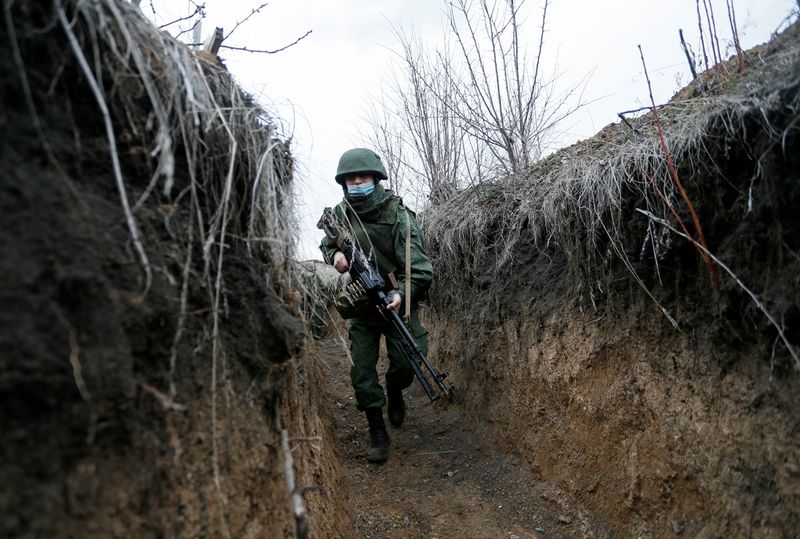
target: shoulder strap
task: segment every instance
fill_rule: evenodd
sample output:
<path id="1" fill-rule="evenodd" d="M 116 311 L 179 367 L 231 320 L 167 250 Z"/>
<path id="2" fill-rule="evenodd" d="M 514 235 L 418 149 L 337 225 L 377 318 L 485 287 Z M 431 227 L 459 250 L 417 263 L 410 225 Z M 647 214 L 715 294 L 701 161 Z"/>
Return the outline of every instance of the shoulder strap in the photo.
<path id="1" fill-rule="evenodd" d="M 406 285 L 405 290 L 406 294 L 405 303 L 405 314 L 406 322 L 410 324 L 411 304 L 411 221 L 411 217 L 408 211 L 404 208 L 406 219 L 405 257 L 405 275 Z"/>
<path id="2" fill-rule="evenodd" d="M 350 227 L 354 234 L 357 238 L 363 249 L 369 246 L 379 266 L 383 268 L 395 268 L 396 266 L 379 250 L 373 245 L 369 239 L 369 235 L 361 222 L 355 214 L 348 208 L 344 209 L 347 214 L 347 219 L 351 225 Z M 389 269 L 390 272 L 395 270 Z M 369 253 L 364 254 L 369 255 Z"/>

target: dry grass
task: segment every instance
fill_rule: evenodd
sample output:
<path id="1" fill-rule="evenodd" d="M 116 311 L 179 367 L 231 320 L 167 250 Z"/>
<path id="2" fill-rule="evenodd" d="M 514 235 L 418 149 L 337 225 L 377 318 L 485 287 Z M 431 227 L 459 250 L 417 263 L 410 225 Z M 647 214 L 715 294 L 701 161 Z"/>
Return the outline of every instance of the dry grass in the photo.
<path id="1" fill-rule="evenodd" d="M 207 329 L 211 339 L 212 466 L 220 508 L 218 515 L 221 533 L 230 536 L 225 516 L 226 499 L 219 467 L 218 399 L 219 371 L 225 367 L 221 328 L 224 322 L 225 257 L 231 252 L 246 253 L 258 267 L 264 268 L 265 285 L 274 288 L 294 311 L 298 311 L 296 288 L 300 281 L 292 262 L 295 241 L 292 202 L 293 162 L 276 120 L 243 91 L 225 69 L 197 55 L 175 39 L 156 28 L 127 2 L 112 0 L 52 0 L 51 26 L 61 30 L 68 43 L 67 57 L 74 60 L 90 89 L 88 97 L 96 105 L 107 139 L 114 180 L 127 227 L 142 270 L 140 302 L 147 300 L 154 272 L 141 222 L 152 217 L 154 207 L 169 208 L 164 224 L 178 247 L 182 265 L 178 321 L 170 358 L 169 403 L 179 399 L 175 381 L 190 289 L 207 294 L 208 312 Z M 46 139 L 27 82 L 33 66 L 25 65 L 19 50 L 11 2 L 6 2 L 4 11 L 14 59 L 37 131 L 46 147 Z M 121 149 L 135 146 L 147 149 L 142 158 L 151 174 L 147 179 L 126 177 Z M 76 382 L 80 386 L 80 371 L 76 367 Z"/>
<path id="2" fill-rule="evenodd" d="M 637 264 L 630 260 L 630 238 L 623 237 L 628 220 L 644 218 L 633 210 L 638 207 L 667 222 L 673 217 L 644 173 L 648 173 L 673 208 L 684 208 L 668 169 L 667 160 L 651 117 L 647 115 L 630 120 L 630 128 L 623 124 L 610 125 L 591 139 L 575 144 L 534 165 L 527 173 L 465 190 L 445 204 L 433 208 L 425 215 L 425 230 L 435 258 L 439 294 L 451 305 L 462 305 L 464 283 L 474 279 L 493 282 L 494 293 L 507 286 L 505 277 L 520 251 L 558 249 L 566 255 L 570 276 L 578 293 L 591 292 L 612 259 L 620 259 L 647 293 L 651 293 L 636 274 Z M 761 172 L 761 161 L 769 149 L 785 145 L 787 132 L 800 130 L 800 48 L 796 26 L 784 35 L 780 46 L 767 47 L 749 56 L 751 66 L 746 72 L 723 81 L 705 80 L 706 89 L 696 98 L 680 94 L 660 110 L 667 146 L 679 168 L 696 172 L 698 176 L 720 176 L 710 148 L 745 142 L 749 132 L 760 132 L 759 149 L 739 146 L 739 151 L 750 152 L 758 173 L 751 179 L 749 198 Z M 649 246 L 656 264 L 673 241 L 656 222 L 647 223 L 648 237 L 637 240 Z M 699 92 L 696 87 L 681 93 Z M 662 306 L 662 312 L 677 324 Z"/>

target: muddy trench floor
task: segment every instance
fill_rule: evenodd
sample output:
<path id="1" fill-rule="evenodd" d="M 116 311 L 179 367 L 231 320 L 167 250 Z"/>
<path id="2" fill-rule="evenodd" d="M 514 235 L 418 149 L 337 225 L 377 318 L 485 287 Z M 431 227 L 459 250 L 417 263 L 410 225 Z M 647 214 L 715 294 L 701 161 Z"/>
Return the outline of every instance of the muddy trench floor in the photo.
<path id="1" fill-rule="evenodd" d="M 404 392 L 407 408 L 406 421 L 398 429 L 387 424 L 391 441 L 391 455 L 384 464 L 372 464 L 365 461 L 369 443 L 366 416 L 356 408 L 349 377 L 349 360 L 339 339 L 331 338 L 321 343 L 325 357 L 323 362 L 334 423 L 336 442 L 344 467 L 349 490 L 345 495 L 350 509 L 353 537 L 373 538 L 518 537 L 585 537 L 590 526 L 557 489 L 536 479 L 516 455 L 504 451 L 491 441 L 491 425 L 464 417 L 456 396 L 451 402 L 437 401 L 431 404 L 416 381 Z M 388 361 L 381 357 L 378 373 L 382 377 Z"/>

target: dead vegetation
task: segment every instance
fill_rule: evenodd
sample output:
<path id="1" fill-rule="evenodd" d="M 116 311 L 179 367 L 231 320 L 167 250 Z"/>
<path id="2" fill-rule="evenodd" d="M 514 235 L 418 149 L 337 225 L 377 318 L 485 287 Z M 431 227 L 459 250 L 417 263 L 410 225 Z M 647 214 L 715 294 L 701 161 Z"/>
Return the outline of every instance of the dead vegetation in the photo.
<path id="1" fill-rule="evenodd" d="M 320 376 L 308 362 L 328 360 L 322 352 L 295 360 L 305 338 L 301 324 L 301 281 L 321 290 L 342 286 L 340 275 L 299 272 L 292 266 L 291 156 L 274 118 L 252 102 L 225 70 L 200 58 L 144 20 L 124 2 L 78 0 L 74 2 L 4 2 L 3 18 L 11 54 L 0 59 L 1 126 L 9 128 L 0 147 L 4 173 L 0 187 L 0 239 L 13 263 L 2 269 L 0 339 L 7 354 L 0 376 L 3 440 L 0 477 L 15 496 L 0 496 L 0 529 L 6 535 L 124 536 L 129 535 L 214 536 L 342 535 L 350 531 L 327 427 L 316 413 Z M 721 380 L 687 352 L 660 354 L 665 363 L 642 361 L 649 342 L 637 337 L 630 353 L 649 377 L 631 375 L 622 344 L 606 344 L 594 333 L 615 297 L 624 305 L 631 294 L 619 274 L 633 278 L 677 327 L 723 320 L 727 336 L 742 329 L 772 344 L 774 373 L 786 373 L 793 364 L 778 344 L 792 355 L 797 324 L 797 216 L 798 42 L 796 26 L 773 44 L 748 54 L 749 70 L 722 80 L 710 73 L 660 110 L 667 145 L 707 234 L 711 253 L 728 269 L 717 292 L 710 286 L 695 248 L 680 238 L 674 221 L 688 219 L 653 123 L 645 116 L 606 129 L 595 138 L 559 152 L 524 173 L 464 191 L 424 216 L 438 275 L 434 304 L 454 337 L 438 340 L 440 357 L 459 358 L 453 377 L 490 390 L 510 380 L 493 422 L 516 416 L 513 428 L 533 458 L 556 469 L 566 446 L 575 465 L 595 459 L 629 475 L 622 495 L 619 475 L 575 475 L 581 496 L 611 499 L 614 511 L 634 512 L 666 526 L 647 511 L 672 510 L 683 497 L 648 507 L 652 477 L 646 474 L 648 451 L 674 447 L 685 474 L 666 481 L 716 484 L 706 460 L 720 453 L 745 455 L 720 479 L 732 499 L 755 484 L 759 500 L 718 511 L 724 517 L 796 502 L 796 482 L 782 471 L 794 465 L 795 429 L 784 412 L 793 401 L 778 388 L 747 385 L 765 369 L 736 373 L 728 446 L 714 454 L 701 431 L 698 444 L 681 421 L 692 414 L 706 430 L 717 427 L 707 405 Z M 563 333 L 547 316 L 547 344 L 536 343 L 514 317 L 547 310 L 548 278 L 556 272 L 570 285 L 564 301 L 591 314 L 571 339 L 571 361 L 561 361 Z M 661 393 L 679 403 L 654 420 L 640 406 L 617 424 L 613 412 Z M 551 415 L 550 442 L 567 426 L 585 437 L 585 444 L 545 445 L 536 430 Z M 610 369 L 580 400 L 571 399 L 575 379 L 593 367 Z M 576 401 L 587 422 L 567 423 L 556 412 Z M 764 407 L 774 413 L 755 430 L 741 428 Z M 700 522 L 676 519 L 671 530 L 710 531 Z M 508 337 L 501 347 L 487 346 L 489 334 Z M 588 336 L 597 339 L 599 353 L 586 349 Z M 758 319 L 748 315 L 747 306 L 759 305 Z M 539 278 L 537 290 L 528 281 L 547 266 Z M 704 500 L 708 491 L 687 490 Z M 558 394 L 563 379 L 573 386 Z M 697 309 L 680 309 L 689 300 Z"/>
<path id="2" fill-rule="evenodd" d="M 776 155 L 790 156 L 800 125 L 800 79 L 800 49 L 796 24 L 776 41 L 749 53 L 750 69 L 738 76 L 731 64 L 724 79 L 711 70 L 658 110 L 668 153 L 664 151 L 654 120 L 646 115 L 604 128 L 597 136 L 560 151 L 534 165 L 525 173 L 465 190 L 448 203 L 430 210 L 425 217 L 425 227 L 434 248 L 441 301 L 466 309 L 463 283 L 492 281 L 488 288 L 480 291 L 490 298 L 501 298 L 510 271 L 524 271 L 519 262 L 531 249 L 546 257 L 558 252 L 565 256 L 575 296 L 593 304 L 606 293 L 609 271 L 620 261 L 676 328 L 679 322 L 651 291 L 663 283 L 659 265 L 682 243 L 663 223 L 675 223 L 677 215 L 688 224 L 688 207 L 669 169 L 670 157 L 677 165 L 695 202 L 701 209 L 701 221 L 711 229 L 710 252 L 725 248 L 727 226 L 734 227 L 756 217 L 757 207 L 769 207 L 777 220 L 780 204 L 764 171 L 764 163 Z M 800 360 L 780 321 L 793 307 L 774 295 L 765 299 L 771 312 L 764 311 L 797 366 Z M 731 178 L 733 172 L 722 161 L 741 151 L 753 165 L 749 178 Z M 778 251 L 774 258 L 791 265 L 797 260 L 796 248 L 779 239 L 769 247 Z M 737 215 L 728 223 L 730 207 L 716 207 L 711 197 L 735 197 Z M 770 287 L 758 279 L 742 289 L 767 291 Z M 503 308 L 494 302 L 482 309 L 475 319 Z M 712 194 L 708 178 L 729 194 Z M 738 272 L 735 263 L 728 270 Z"/>
<path id="3" fill-rule="evenodd" d="M 2 498 L 2 529 L 8 534 L 82 530 L 81 535 L 114 535 L 106 526 L 120 524 L 105 514 L 116 510 L 123 520 L 146 514 L 177 535 L 196 535 L 205 530 L 228 538 L 256 528 L 269 536 L 290 523 L 299 537 L 309 530 L 302 499 L 313 473 L 319 475 L 326 454 L 318 446 L 297 451 L 296 430 L 315 436 L 322 427 L 313 410 L 299 411 L 308 395 L 306 364 L 289 362 L 302 349 L 305 333 L 301 319 L 301 279 L 293 265 L 292 157 L 278 120 L 252 100 L 225 69 L 203 58 L 147 21 L 129 3 L 113 0 L 58 0 L 51 3 L 4 2 L 3 25 L 11 54 L 3 61 L 1 122 L 14 131 L 14 145 L 4 142 L 4 245 L 15 246 L 19 265 L 4 276 L 3 311 L 9 314 L 3 339 L 12 360 L 1 377 L 5 405 L 20 412 L 4 414 L 4 431 L 14 433 L 4 450 L 3 477 L 21 493 L 17 500 Z M 42 492 L 62 485 L 66 497 L 81 466 L 110 467 L 120 484 L 98 483 L 78 517 L 67 502 L 59 511 L 43 509 Z M 281 473 L 270 461 L 283 461 L 288 490 L 269 491 L 272 479 L 248 487 L 248 475 Z M 27 469 L 34 478 L 36 463 L 51 460 L 67 446 L 71 456 L 68 462 L 34 480 L 13 471 Z M 97 281 L 101 286 L 66 295 L 58 290 Z M 70 365 L 71 388 L 59 366 L 49 378 L 44 365 Z M 22 386 L 37 383 L 48 389 L 31 397 Z M 180 522 L 163 514 L 181 506 L 186 515 Z M 157 503 L 135 506 L 155 488 Z M 29 422 L 31 407 L 43 410 L 39 424 Z M 243 503 L 263 488 L 269 495 L 249 504 Z M 13 284 L 35 278 L 34 292 Z M 280 492 L 284 502 L 270 508 L 270 497 Z M 53 341 L 53 349 L 39 350 L 34 342 Z M 75 436 L 88 419 L 90 436 Z M 114 501 L 119 489 L 127 490 L 127 501 Z M 136 534 L 142 524 L 133 524 L 126 532 Z M 213 499 L 206 498 L 206 486 L 213 485 Z M 192 477 L 206 477 L 206 484 L 193 483 Z M 36 250 L 23 249 L 34 237 Z M 260 509 L 262 521 L 247 513 Z M 55 315 L 56 324 L 41 325 Z M 66 338 L 68 354 L 59 348 Z M 30 380 L 16 374 L 31 371 Z M 23 268 L 37 268 L 29 277 Z M 27 202 L 39 197 L 39 207 Z"/>
<path id="4" fill-rule="evenodd" d="M 519 453 L 541 481 L 550 483 L 618 536 L 791 535 L 798 522 L 798 332 L 800 325 L 800 270 L 798 162 L 800 134 L 800 28 L 797 23 L 769 43 L 744 53 L 745 71 L 738 75 L 736 57 L 723 69 L 710 69 L 658 110 L 664 144 L 650 112 L 603 129 L 596 136 L 553 154 L 523 174 L 470 188 L 424 213 L 424 226 L 438 281 L 432 293 L 431 353 L 450 373 L 467 414 L 493 421 L 495 437 Z M 709 248 L 703 247 L 688 204 L 692 204 Z M 703 253 L 714 265 L 718 286 L 703 259 Z"/>

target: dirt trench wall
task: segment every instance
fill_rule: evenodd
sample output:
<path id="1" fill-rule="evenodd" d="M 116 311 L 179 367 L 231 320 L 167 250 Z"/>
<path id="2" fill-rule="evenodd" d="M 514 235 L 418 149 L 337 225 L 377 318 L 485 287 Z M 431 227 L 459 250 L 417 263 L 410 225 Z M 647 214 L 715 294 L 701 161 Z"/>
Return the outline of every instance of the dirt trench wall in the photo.
<path id="1" fill-rule="evenodd" d="M 576 287 L 564 255 L 556 250 L 521 252 L 509 275 L 488 280 L 503 283 L 502 290 L 487 293 L 469 282 L 439 282 L 431 323 L 431 356 L 448 371 L 467 412 L 494 422 L 496 437 L 520 454 L 543 480 L 558 486 L 590 522 L 603 523 L 596 535 L 719 537 L 745 535 L 788 538 L 800 524 L 800 379 L 792 360 L 771 325 L 738 286 L 723 276 L 715 292 L 698 256 L 682 245 L 660 262 L 660 286 L 652 266 L 638 259 L 645 230 L 634 226 L 624 244 L 642 279 L 662 306 L 680 323 L 677 330 L 627 271 L 616 267 L 602 282 L 602 291 Z M 779 211 L 757 209 L 745 219 L 738 202 L 725 212 L 711 203 L 725 196 L 712 188 L 750 177 L 750 164 L 718 181 L 703 177 L 708 198 L 699 203 L 704 210 L 718 209 L 709 239 L 749 285 L 762 293 L 762 302 L 781 312 L 789 340 L 797 347 L 797 271 L 796 244 L 797 216 L 791 210 L 797 195 L 794 165 L 781 160 L 785 167 L 768 168 L 757 200 L 778 202 Z M 457 295 L 441 294 L 441 289 L 458 291 Z"/>
<path id="2" fill-rule="evenodd" d="M 152 271 L 152 283 L 146 294 L 143 266 L 133 246 L 114 179 L 108 139 L 98 107 L 51 9 L 34 2 L 18 2 L 2 16 L 11 14 L 29 91 L 28 95 L 12 54 L 0 54 L 0 242 L 3 254 L 0 289 L 0 537 L 294 537 L 296 529 L 286 485 L 280 426 L 289 433 L 297 487 L 336 486 L 340 478 L 328 430 L 319 417 L 314 385 L 319 374 L 305 350 L 307 342 L 297 302 L 277 261 L 252 253 L 236 237 L 226 237 L 219 316 L 219 339 L 214 343 L 213 297 L 217 265 L 204 264 L 203 249 L 219 254 L 217 244 L 201 242 L 190 197 L 168 198 L 158 189 L 134 212 Z M 125 73 L 126 84 L 108 90 L 123 178 L 130 200 L 137 201 L 155 175 L 145 133 L 128 124 L 120 102 L 139 108 L 142 124 L 153 113 L 131 73 Z M 345 509 L 329 490 L 317 489 L 305 494 L 312 532 L 320 536 L 342 535 L 348 526 Z M 176 147 L 175 193 L 185 192 L 190 181 L 183 147 Z M 203 178 L 202 195 L 210 197 L 213 185 L 223 185 L 223 176 Z M 73 30 L 78 34 L 92 21 L 76 16 Z M 214 215 L 213 201 L 200 200 L 194 209 L 201 207 Z M 11 47 L 8 33 L 2 32 L 3 47 Z M 182 300 L 184 277 L 189 285 Z M 188 248 L 195 254 L 187 265 Z M 28 103 L 34 103 L 38 123 Z"/>
<path id="3" fill-rule="evenodd" d="M 541 479 L 557 484 L 591 521 L 604 522 L 612 534 L 665 536 L 676 535 L 716 537 L 747 532 L 780 538 L 796 527 L 800 513 L 800 488 L 797 409 L 800 392 L 797 376 L 776 380 L 767 363 L 751 361 L 769 354 L 763 347 L 724 351 L 702 346 L 691 334 L 676 332 L 646 300 L 607 309 L 603 316 L 570 309 L 539 319 L 508 320 L 487 332 L 473 333 L 457 355 L 443 348 L 464 338 L 465 331 L 453 323 L 434 322 L 432 357 L 444 358 L 468 413 L 491 419 L 496 434 L 510 449 L 521 453 Z"/>
<path id="4" fill-rule="evenodd" d="M 502 229 L 518 208 L 512 204 L 482 218 L 493 226 L 473 234 L 489 247 L 461 245 L 464 260 L 433 259 L 438 281 L 432 291 L 431 356 L 449 372 L 466 412 L 493 421 L 495 436 L 520 454 L 543 480 L 558 486 L 588 521 L 601 523 L 597 536 L 791 537 L 800 526 L 800 382 L 796 363 L 774 326 L 738 282 L 717 266 L 717 287 L 693 245 L 660 228 L 635 209 L 648 207 L 642 191 L 623 185 L 605 226 L 588 231 L 576 207 L 568 236 L 552 230 L 538 238 L 527 230 Z M 800 178 L 800 158 L 795 101 L 799 92 L 794 68 L 785 79 L 751 68 L 770 104 L 743 113 L 732 123 L 724 115 L 714 119 L 696 143 L 701 157 L 676 157 L 676 167 L 703 226 L 710 249 L 731 268 L 773 316 L 796 351 L 800 345 Z M 553 156 L 553 165 L 612 140 L 632 136 L 622 124 L 607 127 L 599 136 Z M 506 267 L 496 271 L 473 267 L 471 255 L 492 268 L 487 250 L 506 248 L 494 229 L 519 238 Z M 433 245 L 453 245 L 446 230 L 427 230 Z M 682 220 L 691 228 L 687 209 L 681 201 L 676 206 Z M 656 302 L 677 322 L 676 330 Z M 787 36 L 796 46 L 796 26 Z M 457 212 L 446 206 L 430 212 Z"/>

